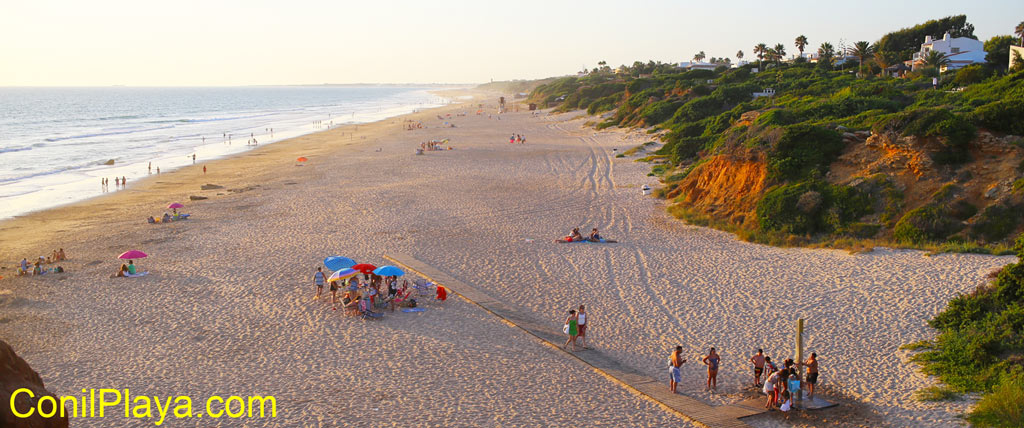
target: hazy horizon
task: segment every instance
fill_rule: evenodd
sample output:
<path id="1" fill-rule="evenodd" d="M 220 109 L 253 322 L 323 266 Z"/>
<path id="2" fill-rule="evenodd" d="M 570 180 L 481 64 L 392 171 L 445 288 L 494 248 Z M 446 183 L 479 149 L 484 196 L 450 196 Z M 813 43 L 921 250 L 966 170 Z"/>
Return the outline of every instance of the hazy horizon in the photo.
<path id="1" fill-rule="evenodd" d="M 170 6 L 119 0 L 91 3 L 42 0 L 34 2 L 9 2 L 0 37 L 14 42 L 0 45 L 0 56 L 8 66 L 0 68 L 0 87 L 97 86 L 193 87 L 216 86 L 281 86 L 335 84 L 467 84 L 568 75 L 603 60 L 613 67 L 638 61 L 684 62 L 701 50 L 709 57 L 735 57 L 736 50 L 743 50 L 749 60 L 755 43 L 782 44 L 793 54 L 793 38 L 806 34 L 812 48 L 826 42 L 875 41 L 888 32 L 949 15 L 966 14 L 980 40 L 1008 33 L 1024 18 L 1024 3 L 1002 0 L 966 4 L 943 0 L 921 5 L 879 1 L 807 7 L 797 1 L 779 1 L 769 7 L 751 0 L 711 4 L 689 2 L 643 1 L 627 5 L 609 1 L 580 3 L 525 1 L 509 4 L 455 1 L 444 4 L 299 1 L 282 6 L 270 1 L 208 3 L 191 0 Z"/>

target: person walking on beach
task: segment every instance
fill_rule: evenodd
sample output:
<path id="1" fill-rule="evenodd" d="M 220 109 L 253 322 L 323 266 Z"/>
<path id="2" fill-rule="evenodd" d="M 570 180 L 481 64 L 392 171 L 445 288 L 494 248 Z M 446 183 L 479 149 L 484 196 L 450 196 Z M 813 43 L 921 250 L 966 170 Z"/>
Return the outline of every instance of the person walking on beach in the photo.
<path id="1" fill-rule="evenodd" d="M 152 173 L 152 164 L 150 161 L 148 164 L 148 173 Z"/>
<path id="2" fill-rule="evenodd" d="M 797 364 L 807 367 L 808 371 L 807 379 L 808 389 L 808 398 L 813 401 L 815 386 L 818 380 L 819 373 L 818 368 L 818 363 L 816 357 L 816 353 L 812 352 L 806 362 Z"/>
<path id="3" fill-rule="evenodd" d="M 161 168 L 157 167 L 157 174 L 160 174 L 160 169 Z"/>
<path id="4" fill-rule="evenodd" d="M 588 319 L 587 315 L 585 312 L 585 307 L 581 304 L 578 308 L 577 318 L 578 332 L 578 337 L 581 341 L 581 345 L 582 349 L 589 349 L 586 345 L 586 334 Z"/>
<path id="5" fill-rule="evenodd" d="M 676 392 L 678 383 L 681 381 L 681 375 L 680 368 L 681 364 L 686 362 L 686 359 L 681 358 L 682 346 L 676 346 L 674 350 L 670 355 L 669 365 L 670 385 L 670 390 L 674 395 Z"/>
<path id="6" fill-rule="evenodd" d="M 319 299 L 321 295 L 326 277 L 322 270 L 322 267 L 318 266 L 313 278 L 316 289 L 316 293 L 313 300 Z"/>
<path id="7" fill-rule="evenodd" d="M 565 322 L 565 328 L 564 332 L 569 336 L 566 342 L 563 346 L 563 350 L 571 343 L 573 352 L 576 352 L 576 343 L 578 332 L 578 319 L 575 310 L 570 310 L 567 318 Z"/>
<path id="8" fill-rule="evenodd" d="M 702 361 L 708 368 L 708 373 L 706 390 L 713 390 L 717 391 L 717 376 L 719 367 L 720 357 L 716 352 L 715 348 L 711 347 L 708 355 L 703 358 Z"/>
<path id="9" fill-rule="evenodd" d="M 126 178 L 123 176 L 122 175 L 121 182 L 122 187 L 123 189 L 126 185 Z"/>
<path id="10" fill-rule="evenodd" d="M 756 354 L 750 358 L 750 362 L 754 363 L 754 387 L 761 386 L 761 377 L 764 370 L 765 361 L 765 357 L 762 349 L 758 349 Z"/>
<path id="11" fill-rule="evenodd" d="M 205 175 L 207 171 L 207 167 L 204 164 L 203 168 L 203 171 L 204 175 Z"/>
<path id="12" fill-rule="evenodd" d="M 115 188 L 119 188 L 120 184 L 119 178 L 117 177 L 115 177 Z"/>

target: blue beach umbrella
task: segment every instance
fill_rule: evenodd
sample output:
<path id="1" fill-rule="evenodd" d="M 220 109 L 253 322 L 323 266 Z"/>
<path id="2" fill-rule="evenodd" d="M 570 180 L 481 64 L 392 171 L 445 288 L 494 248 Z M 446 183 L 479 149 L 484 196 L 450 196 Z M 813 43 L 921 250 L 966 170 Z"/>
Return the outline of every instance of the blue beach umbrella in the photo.
<path id="1" fill-rule="evenodd" d="M 324 259 L 323 264 L 329 269 L 333 271 L 349 268 L 355 265 L 357 263 L 350 258 L 338 256 L 331 256 Z"/>
<path id="2" fill-rule="evenodd" d="M 377 268 L 372 272 L 375 274 L 381 276 L 400 276 L 404 275 L 404 271 L 394 266 L 389 265 L 385 265 Z"/>

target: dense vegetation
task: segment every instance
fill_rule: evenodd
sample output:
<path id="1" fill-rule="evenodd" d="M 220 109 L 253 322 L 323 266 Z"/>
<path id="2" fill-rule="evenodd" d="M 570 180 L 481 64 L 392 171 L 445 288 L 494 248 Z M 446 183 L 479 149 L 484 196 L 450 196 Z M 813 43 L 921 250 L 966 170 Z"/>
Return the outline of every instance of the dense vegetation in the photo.
<path id="1" fill-rule="evenodd" d="M 949 388 L 948 392 L 939 396 L 946 396 L 960 392 L 987 392 L 967 419 L 978 426 L 1024 426 L 1024 261 L 1002 268 L 991 283 L 980 287 L 971 293 L 954 298 L 945 309 L 929 323 L 941 333 L 934 341 L 919 342 L 908 347 L 924 350 L 913 357 L 922 364 L 926 372 L 939 377 Z M 1019 257 L 1024 260 L 1024 235 L 1017 239 L 1015 249 Z"/>

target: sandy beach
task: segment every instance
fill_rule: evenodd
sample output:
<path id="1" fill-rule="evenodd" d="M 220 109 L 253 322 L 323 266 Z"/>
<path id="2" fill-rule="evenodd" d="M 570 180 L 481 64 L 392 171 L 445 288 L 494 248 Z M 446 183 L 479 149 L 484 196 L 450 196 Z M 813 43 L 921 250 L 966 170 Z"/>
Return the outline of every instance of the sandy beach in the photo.
<path id="1" fill-rule="evenodd" d="M 665 213 L 664 202 L 641 194 L 640 186 L 657 184 L 647 164 L 614 155 L 650 139 L 638 130 L 593 131 L 578 114 L 518 111 L 494 116 L 498 94 L 474 93 L 480 99 L 365 125 L 341 127 L 151 177 L 102 197 L 0 222 L 0 338 L 10 343 L 57 394 L 79 394 L 82 388 L 126 388 L 152 395 L 260 394 L 278 397 L 278 418 L 245 420 L 256 426 L 689 426 L 686 422 L 460 299 L 426 303 L 423 313 L 387 313 L 381 322 L 364 322 L 313 299 L 312 273 L 324 257 L 337 254 L 381 265 L 385 254 L 404 251 L 470 284 L 539 321 L 559 328 L 567 310 L 584 302 L 590 317 L 588 345 L 661 380 L 673 346 L 684 346 L 682 393 L 713 404 L 732 403 L 751 393 L 749 358 L 759 346 L 776 361 L 793 356 L 794 320 L 806 319 L 806 351 L 819 354 L 822 396 L 832 396 L 843 405 L 822 415 L 785 422 L 771 414 L 745 419 L 752 426 L 949 426 L 969 403 L 922 403 L 912 398 L 915 390 L 934 384 L 898 347 L 934 335 L 926 323 L 955 293 L 971 290 L 989 273 L 1016 258 L 883 249 L 857 254 L 834 250 L 777 248 L 743 242 L 724 232 L 686 225 Z M 14 263 L 63 247 L 70 257 L 63 275 L 15 278 Z M 119 252 L 138 248 L 151 256 L 138 263 L 148 277 L 112 280 Z M 704 366 L 695 361 L 713 345 L 723 357 L 717 393 L 704 392 Z M 559 244 L 551 242 L 578 225 L 585 233 L 595 226 L 618 244 Z M 144 219 L 162 214 L 170 202 L 184 202 L 191 220 L 151 226 Z M 137 419 L 73 419 L 72 426 L 139 426 Z M 414 155 L 421 141 L 448 139 L 453 149 Z M 208 426 L 202 420 L 172 420 L 169 426 Z M 511 133 L 527 136 L 527 144 L 508 144 Z M 422 129 L 406 130 L 406 120 L 423 123 Z M 475 115 L 479 102 L 490 115 Z M 204 183 L 223 188 L 199 190 Z"/>

